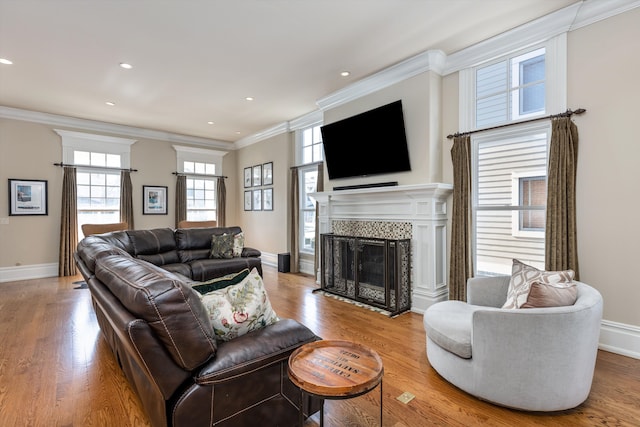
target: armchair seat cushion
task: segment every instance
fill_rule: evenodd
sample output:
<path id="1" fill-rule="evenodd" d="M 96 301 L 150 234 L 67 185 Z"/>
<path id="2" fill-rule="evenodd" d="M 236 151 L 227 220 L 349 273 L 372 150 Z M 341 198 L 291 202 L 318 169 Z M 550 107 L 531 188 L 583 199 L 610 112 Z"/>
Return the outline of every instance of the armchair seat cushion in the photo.
<path id="1" fill-rule="evenodd" d="M 454 354 L 462 358 L 468 359 L 472 357 L 472 337 L 471 337 L 473 313 L 483 307 L 471 305 L 460 301 L 446 301 L 434 305 L 424 313 L 424 327 L 429 338 L 441 347 Z"/>

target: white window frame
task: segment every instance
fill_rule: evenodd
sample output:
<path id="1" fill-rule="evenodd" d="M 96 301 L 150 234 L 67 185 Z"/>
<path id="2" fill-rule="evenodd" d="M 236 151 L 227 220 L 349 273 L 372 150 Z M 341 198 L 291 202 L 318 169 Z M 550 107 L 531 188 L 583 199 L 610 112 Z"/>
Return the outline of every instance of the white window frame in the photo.
<path id="1" fill-rule="evenodd" d="M 192 162 L 208 164 L 214 164 L 214 172 L 216 176 L 223 176 L 223 157 L 229 152 L 218 150 L 213 150 L 193 147 L 174 145 L 173 147 L 176 152 L 177 172 L 187 175 L 187 179 L 199 179 L 213 182 L 215 190 L 217 179 L 224 179 L 222 178 L 202 176 L 184 171 L 184 162 Z M 213 209 L 203 209 L 207 211 L 214 211 L 216 216 L 210 220 L 217 220 L 218 214 L 216 205 Z M 189 213 L 198 209 L 187 209 L 187 219 L 190 220 Z"/>
<path id="2" fill-rule="evenodd" d="M 57 134 L 61 136 L 62 147 L 63 163 L 73 165 L 75 152 L 79 151 L 119 155 L 121 163 L 119 168 L 124 169 L 130 168 L 130 156 L 131 146 L 138 140 L 73 131 L 54 129 Z M 80 164 L 76 168 L 78 172 L 96 173 L 102 169 L 93 166 L 89 167 L 84 167 Z M 120 173 L 108 168 L 104 168 L 103 171 L 111 174 Z M 78 234 L 80 238 L 84 237 L 79 226 Z M 120 209 L 120 205 L 117 209 L 119 217 Z"/>
<path id="3" fill-rule="evenodd" d="M 305 213 L 312 212 L 315 219 L 315 202 L 312 208 L 307 208 L 304 202 L 307 196 L 304 179 L 305 174 L 311 172 L 317 172 L 317 165 L 310 165 L 308 166 L 302 166 L 298 168 L 299 190 L 300 209 L 299 234 L 299 251 L 302 253 L 311 254 L 315 254 L 315 247 L 310 249 L 305 246 L 305 220 L 304 222 Z M 317 187 L 317 180 L 316 185 Z"/>
<path id="4" fill-rule="evenodd" d="M 510 124 L 528 120 L 538 116 L 542 117 L 566 111 L 567 107 L 567 61 L 566 32 L 539 44 L 531 45 L 522 49 L 499 52 L 492 52 L 492 57 L 480 60 L 474 65 L 459 71 L 459 123 L 460 131 L 466 132 L 476 130 L 476 85 L 475 81 L 477 68 L 502 60 L 509 59 L 532 52 L 543 47 L 545 48 L 545 111 L 527 116 L 526 119 L 519 117 L 508 122 Z M 477 150 L 473 146 L 481 138 L 501 139 L 510 134 L 516 134 L 520 132 L 528 133 L 532 127 L 540 126 L 542 122 L 535 122 L 531 124 L 524 124 L 472 135 L 472 175 L 474 177 L 477 170 Z M 476 229 L 477 200 L 476 187 L 474 187 L 472 193 L 472 256 L 474 267 L 474 274 L 477 274 Z M 524 231 L 519 231 L 524 238 L 527 233 L 542 234 L 544 239 L 544 232 Z M 549 137 L 551 135 L 550 123 L 546 123 Z M 509 206 L 501 209 L 511 209 Z M 542 175 L 546 176 L 546 172 Z"/>

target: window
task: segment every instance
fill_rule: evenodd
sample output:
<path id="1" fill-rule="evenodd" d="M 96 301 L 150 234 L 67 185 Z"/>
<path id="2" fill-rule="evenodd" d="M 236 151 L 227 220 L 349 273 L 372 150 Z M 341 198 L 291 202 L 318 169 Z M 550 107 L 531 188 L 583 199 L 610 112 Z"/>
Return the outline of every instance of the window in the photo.
<path id="1" fill-rule="evenodd" d="M 317 168 L 314 164 L 313 166 L 305 167 L 299 169 L 300 185 L 300 226 L 300 252 L 315 253 L 315 219 L 316 215 L 315 202 L 310 198 L 309 194 L 315 192 L 317 188 Z"/>
<path id="2" fill-rule="evenodd" d="M 222 158 L 228 152 L 206 149 L 174 145 L 173 147 L 176 151 L 178 172 L 186 175 L 187 199 L 187 220 L 194 221 L 200 221 L 217 220 L 217 179 L 225 179 L 213 175 L 222 175 Z"/>
<path id="3" fill-rule="evenodd" d="M 478 128 L 532 117 L 545 114 L 545 47 L 513 57 L 505 59 L 476 69 L 475 123 Z"/>
<path id="4" fill-rule="evenodd" d="M 315 244 L 316 226 L 315 219 L 316 215 L 315 202 L 308 196 L 317 190 L 317 167 L 316 163 L 323 160 L 323 152 L 322 139 L 320 126 L 317 122 L 300 129 L 296 132 L 297 148 L 297 157 L 303 166 L 298 167 L 299 179 L 300 199 L 300 228 L 299 232 L 300 238 L 299 244 L 300 252 L 311 254 L 315 253 Z"/>
<path id="5" fill-rule="evenodd" d="M 73 164 L 78 165 L 76 172 L 77 190 L 77 217 L 79 229 L 84 224 L 89 223 L 93 224 L 116 223 L 120 221 L 120 174 L 119 170 L 99 169 L 100 168 L 121 168 L 121 156 L 117 154 L 74 150 L 74 160 Z M 82 168 L 83 164 L 92 168 Z"/>
<path id="6" fill-rule="evenodd" d="M 322 161 L 323 157 L 322 137 L 321 135 L 320 126 L 315 126 L 304 129 L 302 132 L 302 139 L 301 143 L 302 147 L 302 163 L 307 164 Z"/>
<path id="7" fill-rule="evenodd" d="M 544 176 L 535 176 L 537 177 L 518 178 L 519 194 L 519 205 L 525 207 L 531 208 L 537 206 L 546 206 L 546 180 Z M 518 226 L 519 230 L 526 231 L 544 231 L 546 218 L 545 217 L 545 212 L 541 210 L 534 210 L 530 209 L 520 211 Z"/>
<path id="8" fill-rule="evenodd" d="M 130 148 L 137 140 L 64 130 L 54 129 L 62 137 L 63 163 L 76 165 L 78 238 L 83 239 L 81 225 L 88 223 L 115 223 L 120 222 L 120 169 L 130 168 Z"/>
<path id="9" fill-rule="evenodd" d="M 207 175 L 215 175 L 215 164 L 190 161 L 184 161 L 183 166 L 183 172 L 187 174 L 186 180 L 187 190 L 187 220 L 194 221 L 217 220 L 216 203 L 216 178 L 198 177 L 194 175 L 190 176 L 188 174 Z"/>

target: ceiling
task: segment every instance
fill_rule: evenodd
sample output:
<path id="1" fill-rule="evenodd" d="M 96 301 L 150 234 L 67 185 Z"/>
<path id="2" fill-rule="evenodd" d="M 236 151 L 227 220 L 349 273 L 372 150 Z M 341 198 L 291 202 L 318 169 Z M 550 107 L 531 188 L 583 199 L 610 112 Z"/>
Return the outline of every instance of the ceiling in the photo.
<path id="1" fill-rule="evenodd" d="M 318 109 L 316 101 L 361 79 L 424 51 L 437 49 L 449 54 L 576 2 L 577 0 L 163 0 L 0 0 L 0 57 L 12 60 L 12 65 L 0 64 L 0 105 L 10 107 L 224 141 L 233 142 Z M 122 69 L 119 63 L 130 63 L 133 69 Z M 341 77 L 341 71 L 350 71 L 349 77 Z"/>

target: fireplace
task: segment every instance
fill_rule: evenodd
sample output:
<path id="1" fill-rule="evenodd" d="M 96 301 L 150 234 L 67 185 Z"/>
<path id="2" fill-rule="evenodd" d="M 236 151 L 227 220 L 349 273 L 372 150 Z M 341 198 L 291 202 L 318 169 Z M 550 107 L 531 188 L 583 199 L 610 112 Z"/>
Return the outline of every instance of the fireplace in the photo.
<path id="1" fill-rule="evenodd" d="M 421 313 L 433 303 L 448 299 L 447 274 L 447 199 L 452 190 L 452 185 L 439 183 L 434 184 L 408 185 L 315 193 L 311 195 L 318 203 L 319 229 L 320 234 L 332 234 L 342 236 L 364 238 L 396 240 L 408 239 L 410 243 L 410 310 Z M 322 264 L 322 253 L 317 274 L 317 282 L 322 283 Z"/>

